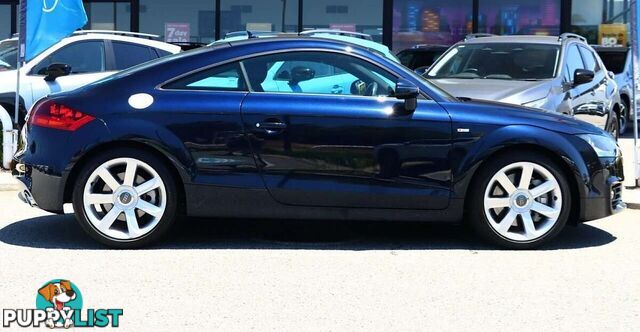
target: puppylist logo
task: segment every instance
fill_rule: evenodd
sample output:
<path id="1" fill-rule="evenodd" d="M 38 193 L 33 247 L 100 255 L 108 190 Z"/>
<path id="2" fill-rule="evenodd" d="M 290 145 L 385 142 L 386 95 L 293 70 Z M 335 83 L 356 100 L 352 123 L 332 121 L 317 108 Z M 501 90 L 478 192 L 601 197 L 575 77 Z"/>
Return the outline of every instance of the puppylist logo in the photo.
<path id="1" fill-rule="evenodd" d="M 3 319 L 2 324 L 3 328 L 18 327 L 36 327 L 45 326 L 51 328 L 63 328 L 67 329 L 73 327 L 119 327 L 120 318 L 123 314 L 123 309 L 90 309 L 82 310 L 83 301 L 81 293 L 77 286 L 68 280 L 59 279 L 55 279 L 46 283 L 38 289 L 36 297 L 36 309 L 3 309 Z"/>

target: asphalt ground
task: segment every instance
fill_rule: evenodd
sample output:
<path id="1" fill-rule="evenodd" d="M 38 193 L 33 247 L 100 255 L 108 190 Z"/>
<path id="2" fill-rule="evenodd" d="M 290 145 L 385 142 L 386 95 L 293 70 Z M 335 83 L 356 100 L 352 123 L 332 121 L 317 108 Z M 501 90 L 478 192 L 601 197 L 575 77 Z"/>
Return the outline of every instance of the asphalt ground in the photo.
<path id="1" fill-rule="evenodd" d="M 1 191 L 0 196 L 0 279 L 4 284 L 0 293 L 0 309 L 34 308 L 38 288 L 50 279 L 69 279 L 81 289 L 85 308 L 121 308 L 120 331 L 163 331 L 204 330 L 237 331 L 255 330 L 366 331 L 376 330 L 535 331 L 636 331 L 640 322 L 640 210 L 628 209 L 620 214 L 576 227 L 569 227 L 554 241 L 538 250 L 524 251 L 498 250 L 480 241 L 464 227 L 423 223 L 244 220 L 187 219 L 182 222 L 166 241 L 145 250 L 109 250 L 88 239 L 71 215 L 53 215 L 28 207 L 17 199 L 15 191 Z"/>

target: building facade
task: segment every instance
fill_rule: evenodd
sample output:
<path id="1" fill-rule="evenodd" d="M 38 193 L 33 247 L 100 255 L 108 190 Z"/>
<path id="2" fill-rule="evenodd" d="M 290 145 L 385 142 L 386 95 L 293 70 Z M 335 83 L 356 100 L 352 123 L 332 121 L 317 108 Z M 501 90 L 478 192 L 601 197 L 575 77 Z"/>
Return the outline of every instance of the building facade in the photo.
<path id="1" fill-rule="evenodd" d="M 299 31 L 314 28 L 330 28 L 362 32 L 370 34 L 396 51 L 418 44 L 453 44 L 469 33 L 489 33 L 506 35 L 523 34 L 556 35 L 563 32 L 576 32 L 586 36 L 591 43 L 601 43 L 603 30 L 613 34 L 622 34 L 630 18 L 629 0 L 389 0 L 137 0 L 84 0 L 89 20 L 85 29 L 135 31 L 156 34 L 168 41 L 211 42 L 232 31 L 246 30 Z M 0 0 L 0 39 L 5 38 L 16 32 L 18 0 Z"/>

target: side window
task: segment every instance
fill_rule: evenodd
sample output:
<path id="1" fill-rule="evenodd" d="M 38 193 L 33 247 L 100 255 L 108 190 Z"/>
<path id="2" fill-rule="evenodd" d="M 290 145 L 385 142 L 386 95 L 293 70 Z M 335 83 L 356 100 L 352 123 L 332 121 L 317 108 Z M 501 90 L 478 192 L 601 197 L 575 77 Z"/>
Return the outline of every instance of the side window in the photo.
<path id="1" fill-rule="evenodd" d="M 393 95 L 396 79 L 394 75 L 371 63 L 352 56 L 326 52 L 290 52 L 257 57 L 243 61 L 251 87 L 254 91 L 263 92 L 302 93 L 373 96 L 386 96 Z"/>
<path id="2" fill-rule="evenodd" d="M 596 59 L 593 53 L 588 49 L 584 47 L 580 46 L 579 48 L 585 65 L 585 69 L 597 72 L 601 69 L 600 68 Z"/>
<path id="3" fill-rule="evenodd" d="M 565 70 L 566 72 L 565 77 L 568 77 L 570 82 L 572 82 L 574 78 L 574 73 L 576 69 L 585 69 L 583 61 L 579 51 L 578 46 L 574 45 L 569 45 L 565 59 Z"/>
<path id="4" fill-rule="evenodd" d="M 73 74 L 81 74 L 103 72 L 105 71 L 105 50 L 103 41 L 84 41 L 74 43 L 59 49 L 36 65 L 32 71 L 32 74 L 44 75 L 44 70 L 50 65 L 54 63 L 60 63 L 69 65 Z"/>
<path id="5" fill-rule="evenodd" d="M 247 91 L 245 82 L 242 77 L 240 68 L 238 63 L 233 63 L 204 70 L 200 72 L 187 76 L 166 84 L 163 88 L 167 89 L 186 90 L 200 90 L 223 91 Z"/>
<path id="6" fill-rule="evenodd" d="M 146 46 L 113 41 L 112 43 L 115 59 L 115 66 L 116 70 L 123 70 L 145 62 L 147 62 L 157 58 L 157 54 L 150 48 Z"/>
<path id="7" fill-rule="evenodd" d="M 335 68 L 327 64 L 314 62 L 304 61 L 288 61 L 285 63 L 283 63 L 277 71 L 275 78 L 277 80 L 281 80 L 286 81 L 290 80 L 291 76 L 290 75 L 292 68 L 298 67 L 302 67 L 309 68 L 315 71 L 315 78 L 327 77 L 335 74 L 334 70 Z"/>
<path id="8" fill-rule="evenodd" d="M 162 57 L 167 56 L 173 54 L 169 52 L 161 49 L 154 49 L 158 56 L 158 57 Z"/>

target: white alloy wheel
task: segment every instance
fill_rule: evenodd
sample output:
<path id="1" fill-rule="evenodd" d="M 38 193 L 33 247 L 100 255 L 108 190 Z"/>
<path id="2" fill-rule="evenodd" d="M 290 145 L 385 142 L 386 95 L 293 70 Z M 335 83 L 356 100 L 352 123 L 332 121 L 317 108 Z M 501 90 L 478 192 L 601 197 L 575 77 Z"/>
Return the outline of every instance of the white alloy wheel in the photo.
<path id="1" fill-rule="evenodd" d="M 540 238 L 550 231 L 557 222 L 562 211 L 562 192 L 558 181 L 549 170 L 542 166 L 532 162 L 516 162 L 500 169 L 490 180 L 485 190 L 483 203 L 486 217 L 494 231 L 507 240 L 519 242 L 531 242 Z"/>
<path id="2" fill-rule="evenodd" d="M 123 241 L 137 239 L 150 233 L 158 224 L 164 215 L 167 204 L 167 195 L 165 185 L 158 173 L 146 163 L 133 158 L 117 158 L 105 162 L 93 171 L 86 182 L 83 193 L 83 207 L 87 218 L 95 229 L 106 237 Z"/>

